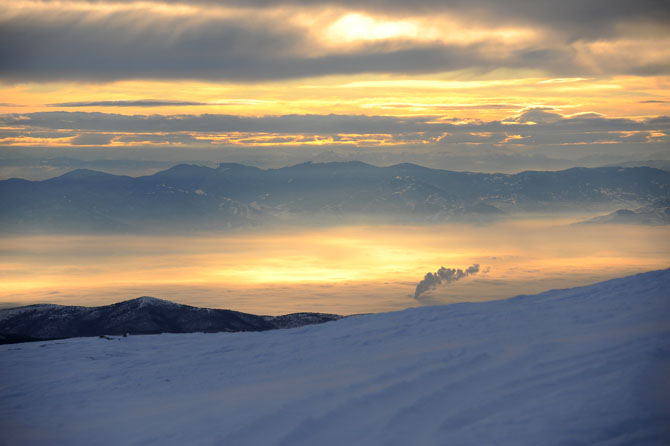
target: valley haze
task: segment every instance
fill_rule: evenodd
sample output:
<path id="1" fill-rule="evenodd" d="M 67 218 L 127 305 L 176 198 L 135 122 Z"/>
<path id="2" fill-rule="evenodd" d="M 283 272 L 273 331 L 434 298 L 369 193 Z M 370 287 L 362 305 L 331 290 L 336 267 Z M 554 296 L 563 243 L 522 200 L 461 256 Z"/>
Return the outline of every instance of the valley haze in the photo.
<path id="1" fill-rule="evenodd" d="M 646 167 L 576 168 L 553 172 L 524 172 L 512 175 L 446 171 L 409 164 L 379 167 L 359 162 L 306 163 L 274 170 L 227 163 L 214 168 L 181 164 L 149 176 L 130 177 L 79 169 L 41 182 L 16 179 L 0 181 L 3 230 L 0 257 L 4 272 L 3 307 L 49 302 L 70 305 L 105 305 L 145 294 L 198 306 L 233 309 L 258 314 L 279 314 L 307 311 L 348 314 L 396 310 L 417 305 L 501 298 L 568 285 L 581 285 L 668 265 L 670 172 Z M 464 268 L 479 263 L 482 273 L 432 290 L 419 300 L 409 297 L 427 273 L 441 268 Z M 607 221 L 611 212 L 628 216 L 623 225 Z"/>
<path id="2" fill-rule="evenodd" d="M 353 223 L 362 224 L 442 223 L 447 222 L 483 223 L 522 213 L 547 213 L 614 210 L 618 208 L 645 205 L 659 208 L 660 219 L 651 224 L 670 223 L 670 172 L 646 167 L 624 168 L 619 167 L 577 168 L 553 172 L 526 171 L 514 175 L 445 171 L 408 164 L 380 167 L 358 162 L 340 163 L 305 163 L 279 169 L 264 169 L 222 162 L 216 169 L 193 165 L 181 164 L 149 176 L 135 177 L 120 176 L 82 169 L 43 181 L 12 179 L 0 181 L 0 204 L 3 209 L 0 221 L 7 232 L 142 232 L 146 233 L 207 231 L 280 223 L 325 225 Z"/>

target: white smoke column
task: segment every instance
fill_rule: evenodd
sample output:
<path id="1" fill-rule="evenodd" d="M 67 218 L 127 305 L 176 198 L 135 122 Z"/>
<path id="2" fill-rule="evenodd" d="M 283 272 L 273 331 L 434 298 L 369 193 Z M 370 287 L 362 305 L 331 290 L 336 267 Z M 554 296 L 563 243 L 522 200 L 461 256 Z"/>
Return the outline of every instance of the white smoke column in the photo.
<path id="1" fill-rule="evenodd" d="M 418 283 L 413 297 L 418 300 L 422 294 L 437 287 L 438 285 L 451 283 L 460 279 L 479 272 L 480 266 L 479 264 L 474 264 L 465 270 L 442 267 L 434 273 L 428 272 L 423 280 Z"/>

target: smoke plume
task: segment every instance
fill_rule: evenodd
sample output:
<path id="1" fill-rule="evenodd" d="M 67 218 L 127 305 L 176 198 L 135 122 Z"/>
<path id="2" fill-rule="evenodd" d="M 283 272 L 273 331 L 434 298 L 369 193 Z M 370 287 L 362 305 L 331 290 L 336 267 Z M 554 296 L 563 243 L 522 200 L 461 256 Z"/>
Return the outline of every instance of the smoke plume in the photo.
<path id="1" fill-rule="evenodd" d="M 434 273 L 431 272 L 427 273 L 423 280 L 418 283 L 413 297 L 418 300 L 422 294 L 437 287 L 438 285 L 451 283 L 460 279 L 479 272 L 480 266 L 479 264 L 474 264 L 465 270 L 442 267 Z"/>

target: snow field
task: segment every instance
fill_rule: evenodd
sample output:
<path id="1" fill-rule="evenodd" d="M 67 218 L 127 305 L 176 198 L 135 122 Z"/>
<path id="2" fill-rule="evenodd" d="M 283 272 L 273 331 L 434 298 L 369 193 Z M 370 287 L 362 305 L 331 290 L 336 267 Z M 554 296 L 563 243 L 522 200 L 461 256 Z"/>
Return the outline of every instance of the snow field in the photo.
<path id="1" fill-rule="evenodd" d="M 27 445 L 370 445 L 668 444 L 670 433 L 670 270 L 661 270 L 589 286 L 491 302 L 417 308 L 399 312 L 352 317 L 320 325 L 268 332 L 137 336 L 113 339 L 87 338 L 0 346 L 0 444 Z"/>

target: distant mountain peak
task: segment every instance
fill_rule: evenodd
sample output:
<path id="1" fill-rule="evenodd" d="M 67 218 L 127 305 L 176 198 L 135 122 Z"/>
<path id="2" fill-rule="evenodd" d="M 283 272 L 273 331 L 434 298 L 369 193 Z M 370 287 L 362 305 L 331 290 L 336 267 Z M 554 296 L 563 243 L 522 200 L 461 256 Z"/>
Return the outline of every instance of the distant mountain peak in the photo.
<path id="1" fill-rule="evenodd" d="M 232 170 L 253 171 L 260 171 L 264 170 L 257 167 L 236 163 L 219 163 L 216 170 L 223 171 Z"/>
<path id="2" fill-rule="evenodd" d="M 165 170 L 157 173 L 158 174 L 177 173 L 182 174 L 187 173 L 185 174 L 190 174 L 198 172 L 210 171 L 214 169 L 206 166 L 191 164 L 182 163 Z"/>
<path id="3" fill-rule="evenodd" d="M 156 305 L 165 306 L 167 305 L 172 306 L 177 306 L 181 305 L 170 301 L 149 296 L 142 296 L 137 298 L 126 301 L 120 303 L 137 303 L 140 307 L 145 306 L 158 306 Z"/>
<path id="4" fill-rule="evenodd" d="M 290 166 L 285 169 L 304 168 L 314 168 L 319 169 L 337 167 L 356 167 L 377 168 L 376 166 L 360 161 L 354 160 L 349 161 L 336 161 L 318 162 L 308 161 Z"/>
<path id="5" fill-rule="evenodd" d="M 100 173 L 100 172 L 94 170 L 82 168 L 78 169 L 76 169 L 61 175 L 61 177 L 76 176 L 84 175 L 88 175 Z"/>
<path id="6" fill-rule="evenodd" d="M 115 175 L 107 173 L 94 170 L 87 169 L 81 168 L 83 169 L 76 169 L 54 178 L 52 179 L 83 180 L 89 179 L 108 178 L 122 178 L 126 176 Z"/>

